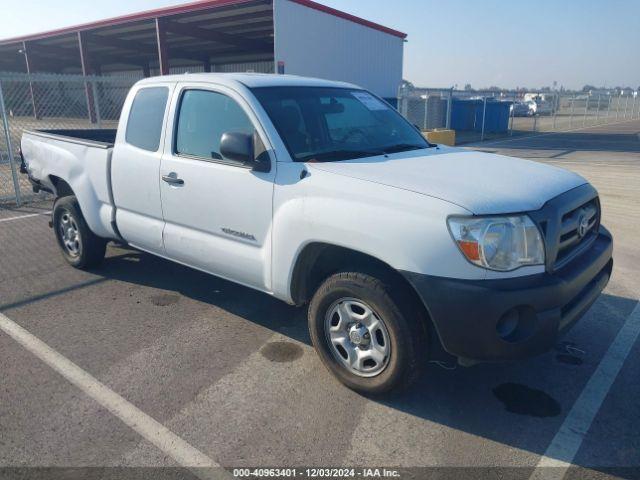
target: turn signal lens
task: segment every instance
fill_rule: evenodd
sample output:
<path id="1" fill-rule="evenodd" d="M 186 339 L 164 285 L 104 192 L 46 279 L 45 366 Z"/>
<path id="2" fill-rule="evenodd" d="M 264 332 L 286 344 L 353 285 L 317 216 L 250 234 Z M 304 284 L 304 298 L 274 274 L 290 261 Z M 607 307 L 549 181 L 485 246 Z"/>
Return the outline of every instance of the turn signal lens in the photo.
<path id="1" fill-rule="evenodd" d="M 479 246 L 477 242 L 467 241 L 462 240 L 458 241 L 458 245 L 463 253 L 469 260 L 476 261 L 480 260 Z"/>

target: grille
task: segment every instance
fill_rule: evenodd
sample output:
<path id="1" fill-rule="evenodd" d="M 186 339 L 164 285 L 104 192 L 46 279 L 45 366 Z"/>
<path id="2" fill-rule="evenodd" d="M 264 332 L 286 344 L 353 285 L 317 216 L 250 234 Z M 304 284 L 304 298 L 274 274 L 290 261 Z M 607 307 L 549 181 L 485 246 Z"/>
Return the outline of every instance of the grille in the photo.
<path id="1" fill-rule="evenodd" d="M 561 219 L 556 259 L 554 264 L 555 269 L 560 268 L 565 265 L 573 258 L 589 247 L 597 235 L 600 219 L 600 206 L 598 196 L 576 208 L 562 215 Z"/>
<path id="2" fill-rule="evenodd" d="M 601 211 L 600 203 L 597 192 L 591 185 L 587 183 L 566 192 L 550 200 L 539 210 L 527 213 L 530 217 L 539 227 L 544 238 L 546 254 L 546 271 L 551 273 L 564 267 L 581 254 L 590 248 L 599 235 Z"/>

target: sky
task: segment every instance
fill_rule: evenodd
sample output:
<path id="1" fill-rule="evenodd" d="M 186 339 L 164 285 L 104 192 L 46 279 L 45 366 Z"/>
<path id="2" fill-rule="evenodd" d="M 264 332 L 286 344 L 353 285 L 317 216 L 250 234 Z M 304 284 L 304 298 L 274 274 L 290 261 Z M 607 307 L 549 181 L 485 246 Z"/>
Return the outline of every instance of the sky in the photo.
<path id="1" fill-rule="evenodd" d="M 405 46 L 404 78 L 422 87 L 463 87 L 469 83 L 475 88 L 498 86 L 503 88 L 552 86 L 556 81 L 558 87 L 579 88 L 586 84 L 598 86 L 640 86 L 640 0 L 397 0 L 316 0 L 321 3 L 408 33 L 408 42 Z M 58 28 L 144 10 L 188 2 L 184 0 L 80 0 L 34 1 L 0 0 L 0 39 Z"/>

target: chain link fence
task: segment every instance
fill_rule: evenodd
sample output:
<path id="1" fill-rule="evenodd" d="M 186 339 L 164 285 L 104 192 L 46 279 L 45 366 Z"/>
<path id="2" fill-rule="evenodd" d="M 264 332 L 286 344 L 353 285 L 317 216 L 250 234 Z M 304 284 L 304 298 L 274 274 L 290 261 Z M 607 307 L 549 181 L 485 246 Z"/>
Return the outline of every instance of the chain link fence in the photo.
<path id="1" fill-rule="evenodd" d="M 399 92 L 398 109 L 407 119 L 425 132 L 448 129 L 455 130 L 456 144 L 462 144 L 541 132 L 558 132 L 640 118 L 640 99 L 636 93 L 599 92 L 572 93 L 553 91 L 534 91 L 530 92 L 514 91 L 461 91 L 450 89 L 423 89 L 402 87 Z"/>
<path id="2" fill-rule="evenodd" d="M 562 131 L 640 118 L 640 99 L 636 93 L 591 92 L 583 93 L 571 93 L 555 91 L 512 92 L 504 91 L 461 91 L 450 89 L 422 89 L 404 85 L 400 90 L 398 97 L 398 110 L 410 121 L 424 131 L 446 129 L 455 130 L 456 144 L 461 144 L 540 132 Z M 129 89 L 141 77 L 111 76 L 96 76 L 0 73 L 0 202 L 19 202 L 35 198 L 27 178 L 19 173 L 19 148 L 22 131 L 34 129 L 116 129 L 122 107 Z"/>
<path id="3" fill-rule="evenodd" d="M 0 73 L 0 178 L 0 202 L 14 202 L 18 203 L 35 198 L 26 176 L 19 174 L 19 151 L 21 134 L 24 130 L 43 129 L 116 129 L 123 104 L 130 88 L 139 78 L 135 77 L 62 75 L 44 74 L 16 74 Z"/>

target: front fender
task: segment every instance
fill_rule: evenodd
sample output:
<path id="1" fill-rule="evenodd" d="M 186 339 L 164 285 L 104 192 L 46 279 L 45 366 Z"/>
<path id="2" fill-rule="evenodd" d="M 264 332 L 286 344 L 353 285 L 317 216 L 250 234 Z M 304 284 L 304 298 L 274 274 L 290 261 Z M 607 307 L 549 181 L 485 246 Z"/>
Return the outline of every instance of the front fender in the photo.
<path id="1" fill-rule="evenodd" d="M 466 262 L 451 239 L 446 222 L 448 215 L 470 213 L 460 207 L 445 201 L 412 192 L 313 169 L 301 180 L 293 182 L 304 164 L 284 163 L 279 165 L 279 181 L 274 196 L 273 264 L 273 286 L 275 295 L 292 302 L 291 284 L 297 259 L 307 245 L 317 242 L 343 247 L 372 256 L 398 270 L 467 279 L 483 279 L 484 271 Z"/>

